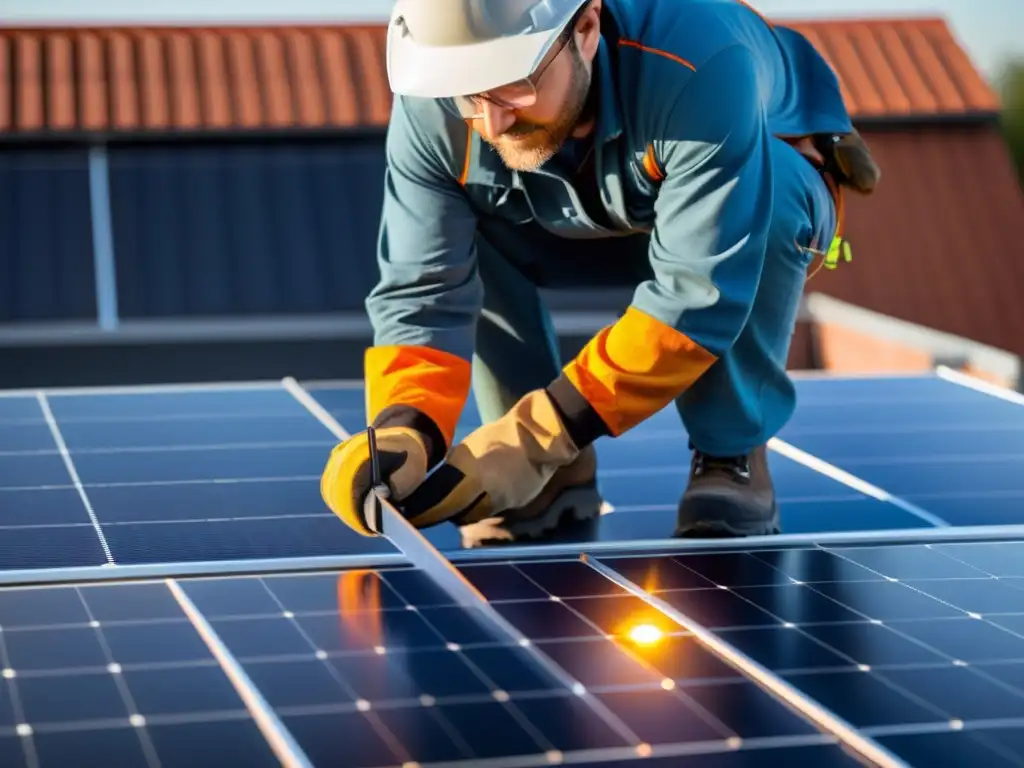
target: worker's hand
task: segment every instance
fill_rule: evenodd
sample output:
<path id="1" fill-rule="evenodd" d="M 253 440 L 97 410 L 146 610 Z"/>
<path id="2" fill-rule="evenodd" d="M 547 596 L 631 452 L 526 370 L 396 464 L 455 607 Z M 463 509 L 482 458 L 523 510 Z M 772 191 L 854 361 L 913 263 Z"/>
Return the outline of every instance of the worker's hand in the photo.
<path id="1" fill-rule="evenodd" d="M 502 418 L 475 430 L 453 449 L 446 459 L 417 490 L 408 496 L 401 504 L 402 513 L 415 527 L 424 528 L 447 521 L 460 525 L 475 522 L 505 510 L 524 506 L 539 494 L 556 470 L 572 462 L 580 452 L 565 430 L 552 401 L 544 390 L 537 390 L 526 395 Z"/>
<path id="2" fill-rule="evenodd" d="M 333 449 L 321 478 L 321 495 L 328 507 L 348 526 L 364 536 L 375 535 L 364 515 L 364 503 L 371 489 L 371 466 L 368 433 L 363 431 L 342 442 Z M 391 427 L 386 420 L 374 428 L 381 479 L 389 487 L 391 501 L 400 502 L 422 483 L 430 467 L 435 439 L 427 432 L 408 426 L 394 425 L 403 422 L 409 423 L 417 419 L 391 419 Z"/>

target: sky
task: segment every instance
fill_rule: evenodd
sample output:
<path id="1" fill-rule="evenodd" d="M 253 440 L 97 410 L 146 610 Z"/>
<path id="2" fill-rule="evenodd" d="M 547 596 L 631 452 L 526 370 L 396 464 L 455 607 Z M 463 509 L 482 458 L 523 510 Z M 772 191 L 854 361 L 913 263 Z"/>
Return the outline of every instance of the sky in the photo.
<path id="1" fill-rule="evenodd" d="M 376 20 L 386 17 L 392 0 L 144 0 L 0 0 L 0 25 L 92 23 L 236 23 L 295 22 L 300 23 Z M 752 0 L 751 4 L 769 16 L 781 19 L 788 17 L 813 18 L 928 14 L 945 16 L 950 22 L 956 35 L 980 70 L 990 78 L 996 75 L 1003 62 L 1012 56 L 1024 56 L 1024 0 Z"/>

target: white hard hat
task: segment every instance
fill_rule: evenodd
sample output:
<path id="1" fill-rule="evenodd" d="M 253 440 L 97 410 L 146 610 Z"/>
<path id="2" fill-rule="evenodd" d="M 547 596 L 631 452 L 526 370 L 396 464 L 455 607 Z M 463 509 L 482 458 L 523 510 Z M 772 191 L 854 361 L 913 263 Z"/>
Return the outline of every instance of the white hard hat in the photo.
<path id="1" fill-rule="evenodd" d="M 430 98 L 448 98 L 482 93 L 526 78 L 536 69 L 575 13 L 587 0 L 397 0 L 393 8 L 387 35 L 387 69 L 390 86 L 394 94 Z"/>

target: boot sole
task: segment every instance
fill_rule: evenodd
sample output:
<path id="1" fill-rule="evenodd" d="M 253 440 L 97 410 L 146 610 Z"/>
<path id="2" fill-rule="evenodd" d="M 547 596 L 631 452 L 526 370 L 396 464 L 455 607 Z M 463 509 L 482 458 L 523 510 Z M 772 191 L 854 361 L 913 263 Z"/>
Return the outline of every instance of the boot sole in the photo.
<path id="1" fill-rule="evenodd" d="M 721 517 L 715 517 L 711 515 L 684 525 L 678 525 L 673 534 L 673 538 L 745 538 L 750 536 L 779 535 L 781 531 L 779 510 L 777 505 L 773 505 L 771 518 L 756 521 L 746 520 L 731 520 Z"/>
<path id="2" fill-rule="evenodd" d="M 541 540 L 567 523 L 575 522 L 582 523 L 600 517 L 604 504 L 603 500 L 596 488 L 578 488 L 565 491 L 541 514 L 534 517 L 509 524 L 503 524 L 497 519 L 484 520 L 463 528 L 463 547 L 468 548 L 475 548 L 493 545 L 511 545 L 527 541 L 536 541 Z M 479 531 L 494 531 L 497 536 L 475 535 L 470 542 L 466 541 L 467 528 Z"/>

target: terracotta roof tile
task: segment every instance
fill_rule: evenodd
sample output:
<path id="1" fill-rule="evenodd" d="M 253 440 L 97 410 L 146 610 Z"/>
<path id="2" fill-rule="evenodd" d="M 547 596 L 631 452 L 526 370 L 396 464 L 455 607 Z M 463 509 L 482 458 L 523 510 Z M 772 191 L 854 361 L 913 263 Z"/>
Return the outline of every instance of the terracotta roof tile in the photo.
<path id="1" fill-rule="evenodd" d="M 838 73 L 851 111 L 857 117 L 894 117 L 904 115 L 942 115 L 999 111 L 999 98 L 983 78 L 953 35 L 947 23 L 942 18 L 911 18 L 843 21 L 784 23 L 806 35 Z"/>
<path id="2" fill-rule="evenodd" d="M 996 127 L 989 125 L 933 125 L 910 129 L 876 128 L 863 132 L 883 170 L 883 181 L 871 198 L 847 195 L 848 236 L 853 247 L 854 260 L 831 272 L 822 270 L 808 282 L 808 292 L 820 292 L 872 310 L 1024 355 L 1024 312 L 1020 312 L 1020 286 L 1024 284 L 1024 241 L 1019 238 L 1020 223 L 1024 220 L 1024 196 L 1005 145 Z"/>
<path id="3" fill-rule="evenodd" d="M 384 26 L 378 25 L 328 27 L 19 29 L 0 29 L 0 133 L 103 131 L 262 129 L 381 126 L 388 120 L 391 100 L 384 65 Z M 860 118 L 946 115 L 998 111 L 999 101 L 940 18 L 851 21 L 780 22 L 802 31 L 834 66 L 853 114 Z"/>

